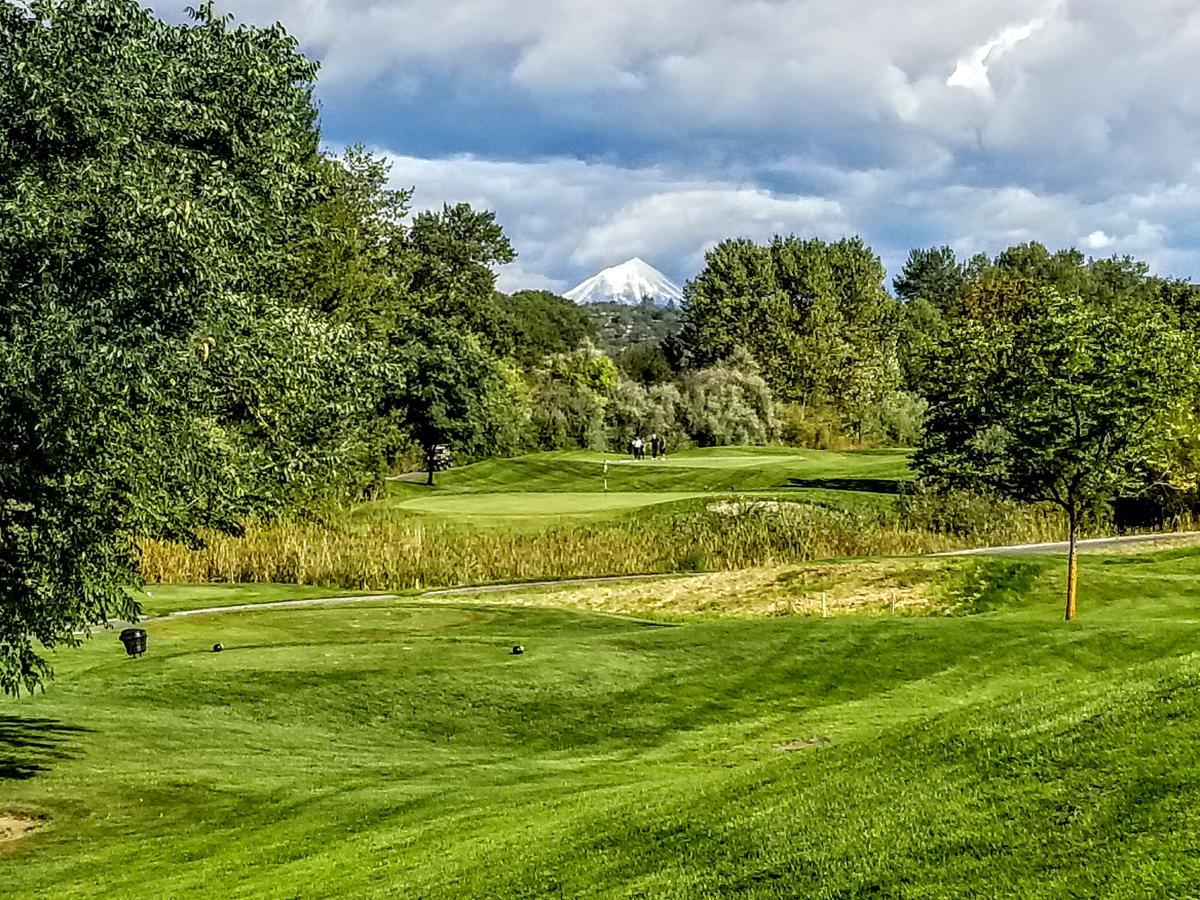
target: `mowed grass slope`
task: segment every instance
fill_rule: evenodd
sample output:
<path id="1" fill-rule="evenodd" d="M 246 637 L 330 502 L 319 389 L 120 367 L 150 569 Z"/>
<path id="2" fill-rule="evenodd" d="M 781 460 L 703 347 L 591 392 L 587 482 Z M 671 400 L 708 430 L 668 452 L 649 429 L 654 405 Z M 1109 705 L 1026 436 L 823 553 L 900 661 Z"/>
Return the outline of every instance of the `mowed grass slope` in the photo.
<path id="1" fill-rule="evenodd" d="M 383 510 L 448 517 L 483 524 L 493 520 L 610 516 L 648 507 L 706 498 L 713 494 L 743 493 L 755 496 L 798 499 L 841 507 L 885 503 L 910 476 L 906 450 L 798 451 L 781 448 L 716 448 L 681 452 L 659 460 L 635 460 L 619 455 L 582 452 L 540 453 L 516 458 L 489 460 L 438 474 L 434 489 L 409 479 L 390 483 L 388 500 L 364 506 L 360 514 L 371 515 Z"/>
<path id="2" fill-rule="evenodd" d="M 603 491 L 603 465 L 608 461 L 609 490 L 638 492 L 753 491 L 822 486 L 827 482 L 883 480 L 891 482 L 910 479 L 907 450 L 819 451 L 769 447 L 726 447 L 683 451 L 659 460 L 633 460 L 625 456 L 578 451 L 540 453 L 508 459 L 494 459 L 437 474 L 438 489 L 453 492 L 518 491 Z"/>
<path id="3" fill-rule="evenodd" d="M 149 656 L 126 660 L 111 633 L 56 657 L 60 679 L 43 695 L 0 703 L 0 812 L 45 817 L 37 831 L 0 849 L 0 879 L 6 897 L 153 896 L 708 897 L 1188 896 L 1200 881 L 1200 600 L 1200 554 L 1177 552 L 1084 560 L 1079 622 L 1061 623 L 1060 560 L 997 560 L 956 616 L 727 619 L 670 627 L 574 611 L 380 600 L 353 607 L 230 613 L 151 623 Z"/>
<path id="4" fill-rule="evenodd" d="M 839 451 L 801 450 L 773 447 L 723 447 L 685 451 L 660 459 L 633 460 L 626 456 L 578 451 L 540 453 L 508 459 L 494 459 L 438 474 L 438 484 L 443 490 L 476 492 L 493 489 L 536 491 L 581 491 L 602 490 L 603 463 L 607 460 L 610 491 L 668 491 L 765 490 L 786 488 L 816 481 L 860 481 L 866 479 L 907 480 L 910 476 L 907 451 L 890 449 Z"/>

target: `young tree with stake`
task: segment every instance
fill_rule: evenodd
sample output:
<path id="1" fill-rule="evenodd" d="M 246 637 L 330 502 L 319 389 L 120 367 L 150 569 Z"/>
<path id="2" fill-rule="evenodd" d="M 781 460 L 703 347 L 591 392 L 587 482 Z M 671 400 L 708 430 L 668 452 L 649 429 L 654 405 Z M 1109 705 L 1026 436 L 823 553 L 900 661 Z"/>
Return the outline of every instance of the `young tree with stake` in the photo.
<path id="1" fill-rule="evenodd" d="M 1063 511 L 1069 544 L 1065 618 L 1071 620 L 1076 616 L 1077 540 L 1083 515 L 1122 494 L 1137 493 L 1151 486 L 1150 471 L 1165 472 L 1179 422 L 1194 404 L 1195 363 L 1187 340 L 1163 309 L 1142 302 L 1102 308 L 1048 289 L 1027 297 L 1019 308 L 996 320 L 965 319 L 955 324 L 935 355 L 928 393 L 930 403 L 925 437 L 914 461 L 920 475 L 936 485 L 990 490 L 1024 502 L 1051 502 Z"/>

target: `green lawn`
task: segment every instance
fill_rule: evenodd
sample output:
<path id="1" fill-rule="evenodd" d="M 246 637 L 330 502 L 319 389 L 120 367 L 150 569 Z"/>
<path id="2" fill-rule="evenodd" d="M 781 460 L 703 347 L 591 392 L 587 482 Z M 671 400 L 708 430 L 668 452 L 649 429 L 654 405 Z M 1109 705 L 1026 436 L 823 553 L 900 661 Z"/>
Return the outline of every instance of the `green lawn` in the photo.
<path id="1" fill-rule="evenodd" d="M 361 606 L 230 613 L 151 623 L 149 655 L 127 660 L 111 632 L 55 657 L 60 676 L 44 695 L 0 702 L 0 811 L 45 817 L 32 835 L 0 847 L 0 880 L 6 897 L 151 896 L 650 897 L 1182 897 L 1200 881 L 1200 556 L 1195 550 L 1084 560 L 1079 622 L 1060 623 L 1061 560 L 981 560 L 963 602 L 980 613 L 950 617 L 725 619 L 668 627 L 562 610 L 373 600 Z M 529 652 L 517 658 L 506 651 L 519 641 Z"/>
<path id="2" fill-rule="evenodd" d="M 382 509 L 408 514 L 435 515 L 478 524 L 510 524 L 513 518 L 529 521 L 566 517 L 606 517 L 643 508 L 719 494 L 742 493 L 771 498 L 803 500 L 837 506 L 889 504 L 898 486 L 910 478 L 907 450 L 816 451 L 742 447 L 684 451 L 665 460 L 633 460 L 619 455 L 582 452 L 541 453 L 510 459 L 494 459 L 439 474 L 434 489 L 412 481 L 390 482 L 388 499 L 364 506 L 359 514 L 370 515 Z"/>

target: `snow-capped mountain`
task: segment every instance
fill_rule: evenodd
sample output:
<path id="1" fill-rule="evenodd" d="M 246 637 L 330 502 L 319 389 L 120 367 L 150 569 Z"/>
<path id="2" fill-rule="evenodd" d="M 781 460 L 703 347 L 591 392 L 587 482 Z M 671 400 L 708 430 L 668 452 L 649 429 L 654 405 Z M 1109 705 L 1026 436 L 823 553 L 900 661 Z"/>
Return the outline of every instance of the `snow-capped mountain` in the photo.
<path id="1" fill-rule="evenodd" d="M 683 298 L 682 290 L 665 275 L 641 259 L 636 257 L 622 264 L 605 269 L 565 293 L 565 297 L 579 304 L 613 302 L 636 306 L 646 297 L 663 306 L 670 302 L 680 303 Z"/>

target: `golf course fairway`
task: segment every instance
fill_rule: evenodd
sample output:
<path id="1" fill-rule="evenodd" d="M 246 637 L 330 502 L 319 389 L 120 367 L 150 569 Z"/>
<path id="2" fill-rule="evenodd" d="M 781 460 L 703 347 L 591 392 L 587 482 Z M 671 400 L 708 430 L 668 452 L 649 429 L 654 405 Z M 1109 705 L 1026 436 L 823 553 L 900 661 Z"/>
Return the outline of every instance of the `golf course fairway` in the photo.
<path id="1" fill-rule="evenodd" d="M 1060 622 L 1061 559 L 979 560 L 968 603 L 956 615 L 711 617 L 679 625 L 553 608 L 519 608 L 483 601 L 370 600 L 354 605 L 209 614 L 148 622 L 148 654 L 128 659 L 111 631 L 54 656 L 58 677 L 43 693 L 0 702 L 0 815 L 24 825 L 0 845 L 0 879 L 6 897 L 176 896 L 719 897 L 1186 896 L 1200 880 L 1200 632 L 1196 628 L 1200 554 L 1177 551 L 1085 559 L 1079 622 Z M 176 596 L 162 600 L 165 609 L 189 606 Z"/>

